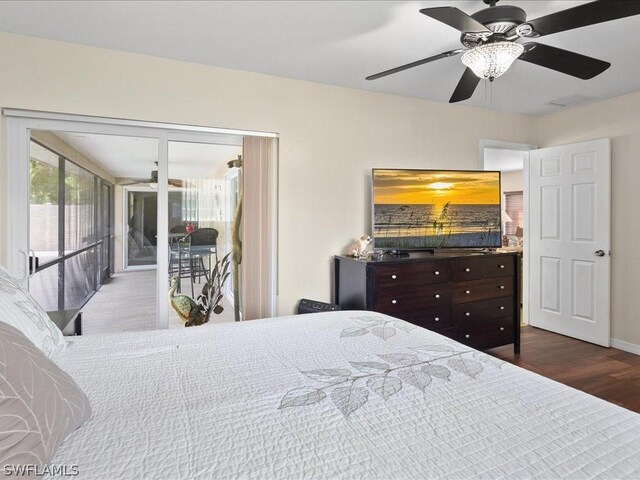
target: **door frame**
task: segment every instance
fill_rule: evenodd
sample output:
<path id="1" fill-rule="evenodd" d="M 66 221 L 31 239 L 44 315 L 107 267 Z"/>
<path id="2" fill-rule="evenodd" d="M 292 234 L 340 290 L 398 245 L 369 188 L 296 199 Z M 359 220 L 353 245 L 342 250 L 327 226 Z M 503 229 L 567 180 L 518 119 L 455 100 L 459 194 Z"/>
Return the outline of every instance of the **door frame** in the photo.
<path id="1" fill-rule="evenodd" d="M 485 139 L 481 139 L 479 143 L 479 162 L 480 170 L 485 170 L 485 149 L 488 148 L 508 150 L 515 150 L 524 152 L 523 163 L 523 228 L 523 254 L 522 283 L 521 287 L 522 295 L 522 312 L 521 321 L 528 324 L 530 316 L 529 313 L 529 280 L 528 276 L 530 271 L 529 264 L 530 258 L 528 250 L 530 229 L 529 228 L 529 151 L 538 149 L 538 145 L 532 144 L 518 143 Z M 502 202 L 502 193 L 501 195 L 501 204 Z"/>
<path id="2" fill-rule="evenodd" d="M 231 184 L 235 181 L 236 188 L 240 177 L 238 168 L 234 167 L 225 173 L 225 216 L 230 220 L 225 229 L 224 241 L 225 243 L 225 251 L 232 252 L 231 233 L 231 220 L 234 216 L 235 208 L 237 205 L 237 199 L 234 198 L 234 203 L 232 199 L 237 190 L 232 191 Z M 225 297 L 232 306 L 234 303 L 234 297 L 232 284 L 228 281 L 225 285 Z"/>
<path id="3" fill-rule="evenodd" d="M 143 271 L 156 270 L 158 267 L 157 260 L 155 265 L 128 265 L 128 220 L 129 216 L 128 207 L 128 194 L 132 192 L 157 192 L 157 190 L 150 187 L 140 186 L 124 186 L 122 190 L 122 230 L 122 241 L 123 245 L 122 252 L 122 264 L 124 272 L 135 271 Z"/>
<path id="4" fill-rule="evenodd" d="M 7 186 L 4 201 L 13 208 L 7 208 L 7 227 L 0 231 L 7 239 L 0 257 L 5 259 L 7 268 L 24 286 L 28 285 L 29 269 L 28 240 L 29 209 L 28 205 L 29 177 L 28 167 L 30 130 L 67 131 L 81 133 L 143 137 L 157 139 L 158 143 L 158 223 L 156 317 L 156 329 L 168 328 L 168 306 L 165 291 L 160 288 L 166 284 L 168 270 L 168 141 L 178 141 L 200 143 L 221 143 L 230 135 L 237 135 L 241 141 L 244 136 L 279 138 L 277 133 L 135 120 L 7 108 L 3 108 L 2 113 L 6 122 L 7 142 Z M 277 316 L 277 281 L 270 292 L 271 302 L 269 315 Z M 272 211 L 277 212 L 278 189 L 276 184 L 269 199 Z M 278 219 L 275 215 L 268 229 L 273 237 L 277 238 Z M 278 253 L 274 251 L 273 274 L 277 277 Z M 273 177 L 277 179 L 278 163 L 278 157 L 273 163 Z"/>

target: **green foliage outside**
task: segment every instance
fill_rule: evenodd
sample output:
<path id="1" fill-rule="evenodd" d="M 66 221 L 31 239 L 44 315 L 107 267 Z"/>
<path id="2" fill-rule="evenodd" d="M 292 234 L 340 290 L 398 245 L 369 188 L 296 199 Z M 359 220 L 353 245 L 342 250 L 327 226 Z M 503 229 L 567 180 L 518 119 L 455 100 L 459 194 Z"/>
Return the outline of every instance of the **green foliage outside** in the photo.
<path id="1" fill-rule="evenodd" d="M 32 158 L 30 161 L 30 200 L 31 204 L 58 204 L 58 182 L 59 170 L 55 167 Z M 65 203 L 68 205 L 85 205 L 93 203 L 93 191 L 94 187 L 93 176 L 83 176 L 68 172 L 65 173 Z"/>

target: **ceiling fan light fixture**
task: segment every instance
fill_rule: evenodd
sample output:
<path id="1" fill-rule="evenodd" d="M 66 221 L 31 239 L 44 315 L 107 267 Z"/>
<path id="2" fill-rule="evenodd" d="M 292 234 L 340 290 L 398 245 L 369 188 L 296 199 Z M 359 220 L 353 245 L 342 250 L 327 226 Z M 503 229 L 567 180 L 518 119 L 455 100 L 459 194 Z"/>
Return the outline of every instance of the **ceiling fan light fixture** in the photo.
<path id="1" fill-rule="evenodd" d="M 489 79 L 490 81 L 504 74 L 518 57 L 523 53 L 524 49 L 523 45 L 513 42 L 494 42 L 480 45 L 469 50 L 464 53 L 461 58 L 462 63 L 473 71 L 475 75 L 482 79 Z"/>

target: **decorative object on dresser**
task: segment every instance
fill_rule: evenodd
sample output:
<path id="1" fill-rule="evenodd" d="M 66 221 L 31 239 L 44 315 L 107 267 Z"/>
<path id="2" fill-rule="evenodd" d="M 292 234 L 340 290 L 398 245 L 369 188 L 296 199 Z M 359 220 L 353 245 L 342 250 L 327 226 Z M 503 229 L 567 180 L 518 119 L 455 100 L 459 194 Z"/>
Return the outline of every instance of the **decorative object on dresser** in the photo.
<path id="1" fill-rule="evenodd" d="M 385 255 L 375 259 L 356 259 L 340 256 L 334 257 L 335 281 L 334 302 L 344 310 L 370 310 L 388 314 L 434 331 L 477 349 L 486 349 L 513 343 L 515 354 L 520 352 L 520 312 L 519 277 L 520 263 L 516 254 L 510 253 L 493 254 L 465 253 L 432 253 L 416 252 L 407 257 Z"/>
<path id="2" fill-rule="evenodd" d="M 372 242 L 371 236 L 367 235 L 362 235 L 359 239 L 349 245 L 347 249 L 347 256 L 358 258 L 366 256 L 368 255 L 367 249 L 368 245 Z"/>

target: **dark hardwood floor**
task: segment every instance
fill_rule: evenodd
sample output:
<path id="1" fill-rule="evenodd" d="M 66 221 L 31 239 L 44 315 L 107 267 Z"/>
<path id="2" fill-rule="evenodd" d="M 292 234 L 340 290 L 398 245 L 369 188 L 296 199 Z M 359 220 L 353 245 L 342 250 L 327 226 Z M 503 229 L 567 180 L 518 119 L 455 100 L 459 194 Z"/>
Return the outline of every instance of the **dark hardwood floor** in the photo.
<path id="1" fill-rule="evenodd" d="M 521 346 L 521 355 L 514 355 L 512 345 L 495 348 L 486 352 L 511 363 L 631 410 L 640 413 L 640 356 L 612 348 L 606 348 L 533 327 L 522 327 Z"/>

